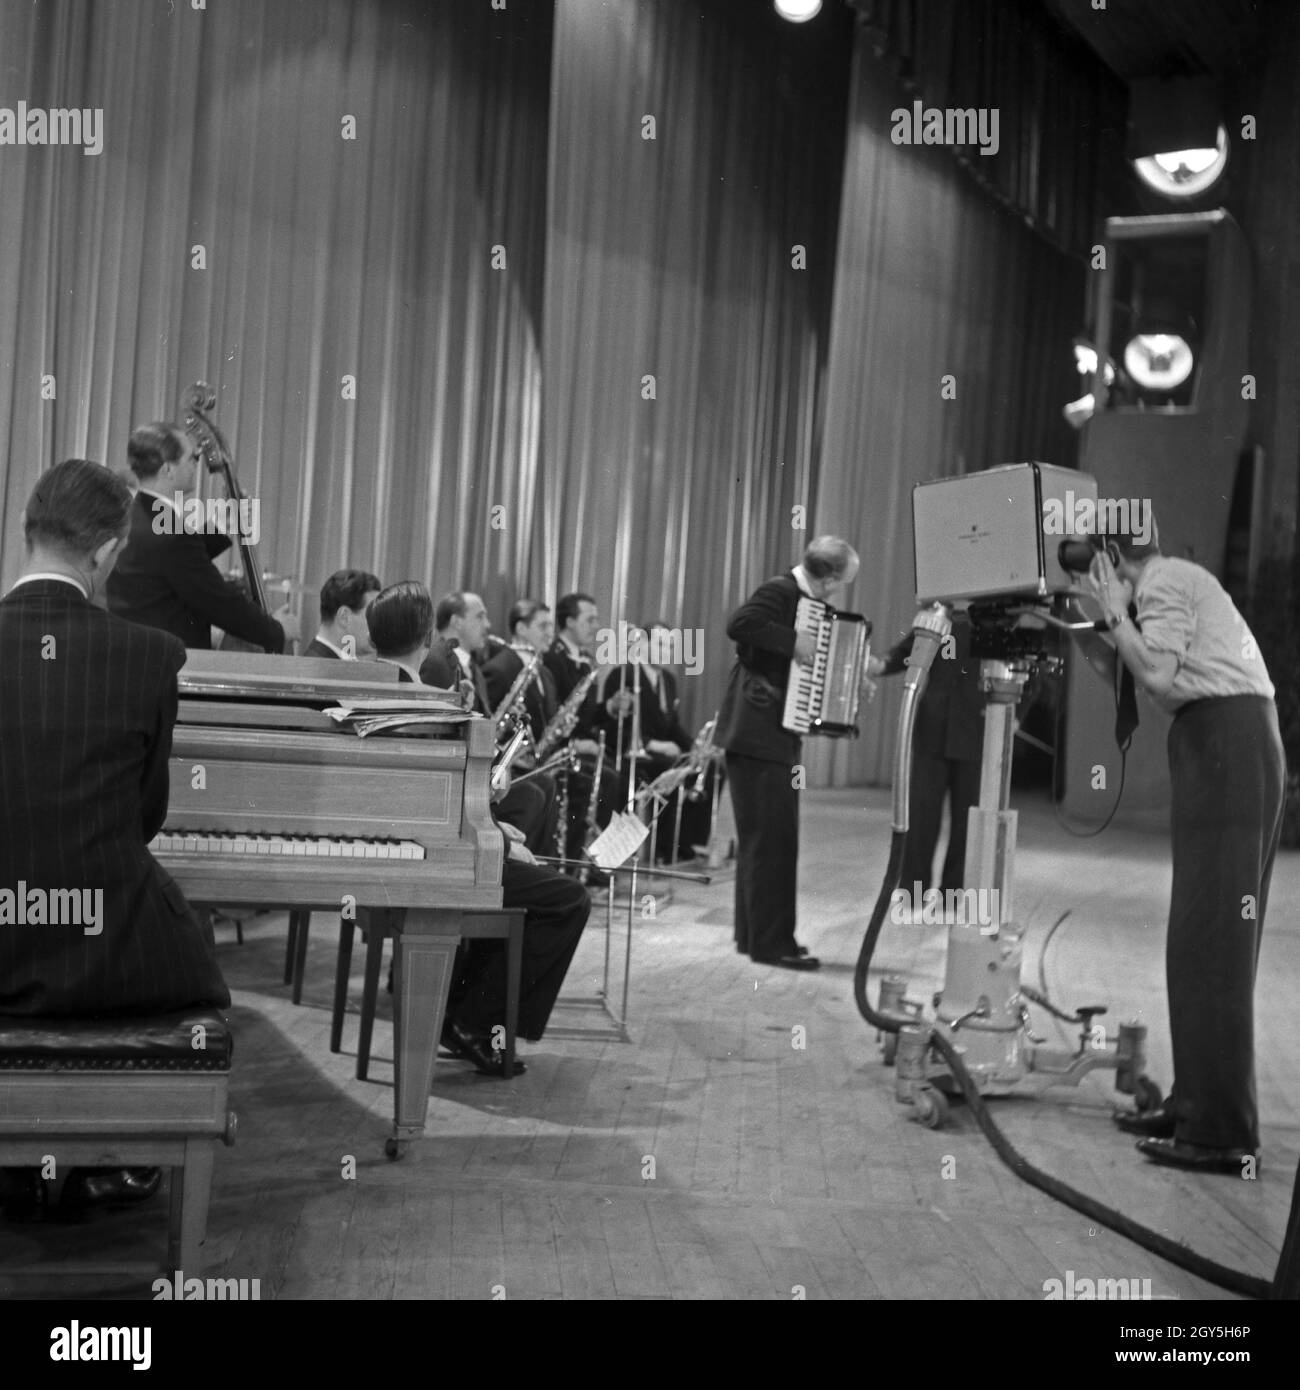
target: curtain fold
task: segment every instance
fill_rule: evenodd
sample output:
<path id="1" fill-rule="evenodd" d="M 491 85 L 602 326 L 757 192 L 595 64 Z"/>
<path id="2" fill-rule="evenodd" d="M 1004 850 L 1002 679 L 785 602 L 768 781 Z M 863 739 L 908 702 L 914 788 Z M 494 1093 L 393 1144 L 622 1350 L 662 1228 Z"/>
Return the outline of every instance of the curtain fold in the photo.
<path id="1" fill-rule="evenodd" d="M 138 422 L 178 418 L 183 388 L 204 378 L 217 390 L 216 420 L 229 439 L 243 488 L 261 504 L 263 566 L 297 576 L 310 625 L 321 580 L 344 564 L 374 569 L 387 581 L 417 576 L 438 591 L 478 582 L 498 605 L 511 595 L 532 543 L 528 524 L 540 450 L 540 351 L 551 6 L 426 5 L 417 1 L 227 0 L 204 11 L 115 0 L 45 0 L 3 8 L 4 106 L 104 108 L 105 151 L 91 158 L 75 148 L 5 147 L 0 153 L 0 233 L 13 274 L 0 283 L 1 582 L 12 583 L 22 558 L 17 515 L 39 471 L 59 458 L 80 454 L 124 467 L 126 437 Z M 54 374 L 57 398 L 41 401 L 41 376 Z"/>
<path id="2" fill-rule="evenodd" d="M 863 554 L 860 575 L 840 605 L 874 619 L 873 651 L 882 652 L 906 630 L 916 609 L 910 490 L 925 480 L 1029 459 L 1073 467 L 1077 445 L 1060 411 L 1078 390 L 1069 348 L 1084 305 L 1084 269 L 983 195 L 944 148 L 893 144 L 890 112 L 905 101 L 901 85 L 874 54 L 865 31 L 856 43 L 828 373 L 817 529 L 843 533 Z M 806 740 L 809 785 L 888 781 L 891 772 L 900 684 L 885 680 L 875 703 L 861 709 L 862 738 L 854 743 Z"/>
<path id="3" fill-rule="evenodd" d="M 751 5 L 675 3 L 607 6 L 600 0 L 557 0 L 553 65 L 542 417 L 544 473 L 540 483 L 536 559 L 530 580 L 542 594 L 583 588 L 596 596 L 604 620 L 659 618 L 703 633 L 707 660 L 700 678 L 682 682 L 687 722 L 697 726 L 717 708 L 733 652 L 724 632 L 728 612 L 762 579 L 792 562 L 807 538 L 792 509 L 815 507 L 819 444 L 818 405 L 825 356 L 847 69 L 848 17 L 829 34 L 842 45 L 830 55 L 799 47 L 790 25 L 759 23 Z"/>

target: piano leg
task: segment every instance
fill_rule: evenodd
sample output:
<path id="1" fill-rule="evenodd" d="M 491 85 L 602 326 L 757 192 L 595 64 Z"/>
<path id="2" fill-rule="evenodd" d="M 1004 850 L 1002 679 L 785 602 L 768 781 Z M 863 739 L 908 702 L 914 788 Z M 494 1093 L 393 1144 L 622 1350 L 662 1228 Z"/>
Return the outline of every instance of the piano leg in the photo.
<path id="1" fill-rule="evenodd" d="M 392 912 L 394 933 L 395 1085 L 395 1115 L 393 1132 L 384 1146 L 389 1159 L 400 1158 L 408 1141 L 424 1135 L 430 1087 L 458 943 L 461 912 L 420 909 Z"/>

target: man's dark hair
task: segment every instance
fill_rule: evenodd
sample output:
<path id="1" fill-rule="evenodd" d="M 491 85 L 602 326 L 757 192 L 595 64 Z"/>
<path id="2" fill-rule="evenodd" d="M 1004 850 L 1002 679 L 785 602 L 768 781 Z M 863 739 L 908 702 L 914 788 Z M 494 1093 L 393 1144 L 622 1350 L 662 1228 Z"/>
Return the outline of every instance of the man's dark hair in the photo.
<path id="1" fill-rule="evenodd" d="M 435 622 L 437 630 L 441 632 L 446 630 L 454 617 L 463 616 L 467 608 L 467 603 L 463 592 L 457 591 L 445 595 L 439 600 L 435 615 Z"/>
<path id="2" fill-rule="evenodd" d="M 372 602 L 366 613 L 371 641 L 378 655 L 391 658 L 400 657 L 427 643 L 431 637 L 433 620 L 433 604 L 425 586 L 417 581 L 403 581 L 382 590 Z"/>
<path id="3" fill-rule="evenodd" d="M 345 606 L 357 613 L 362 609 L 366 594 L 383 590 L 382 582 L 374 574 L 354 569 L 345 569 L 335 573 L 326 580 L 320 592 L 320 614 L 322 622 L 332 621 L 339 609 Z"/>
<path id="4" fill-rule="evenodd" d="M 102 464 L 81 459 L 68 459 L 53 466 L 41 476 L 30 495 L 25 508 L 24 535 L 29 548 L 38 544 L 78 557 L 88 556 L 109 540 L 123 536 L 128 529 L 132 494 L 124 479 Z"/>
<path id="5" fill-rule="evenodd" d="M 558 601 L 555 610 L 556 630 L 563 631 L 570 619 L 576 619 L 580 613 L 580 605 L 584 602 L 595 605 L 596 601 L 590 594 L 579 592 L 563 595 Z"/>
<path id="6" fill-rule="evenodd" d="M 547 605 L 538 601 L 526 598 L 517 600 L 510 608 L 508 616 L 508 630 L 513 637 L 518 625 L 530 623 L 538 612 L 550 612 Z"/>
<path id="7" fill-rule="evenodd" d="M 1137 540 L 1130 531 L 1108 532 L 1103 538 L 1105 542 L 1112 543 L 1117 546 L 1123 558 L 1132 561 L 1140 561 L 1161 553 L 1157 533 L 1152 519 L 1149 541 L 1144 542 Z"/>
<path id="8" fill-rule="evenodd" d="M 186 441 L 185 435 L 178 425 L 165 422 L 156 422 L 136 428 L 131 435 L 127 446 L 128 462 L 134 474 L 142 481 L 152 480 L 166 463 L 174 463 L 184 455 Z"/>

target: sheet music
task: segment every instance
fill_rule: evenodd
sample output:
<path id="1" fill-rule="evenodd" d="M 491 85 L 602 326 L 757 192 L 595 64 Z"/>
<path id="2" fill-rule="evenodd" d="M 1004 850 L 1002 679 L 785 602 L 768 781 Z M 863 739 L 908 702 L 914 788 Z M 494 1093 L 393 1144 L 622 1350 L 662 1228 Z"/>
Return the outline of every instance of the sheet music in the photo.
<path id="1" fill-rule="evenodd" d="M 607 826 L 589 847 L 588 853 L 600 869 L 609 871 L 619 867 L 634 855 L 649 835 L 649 828 L 634 813 L 616 812 Z"/>

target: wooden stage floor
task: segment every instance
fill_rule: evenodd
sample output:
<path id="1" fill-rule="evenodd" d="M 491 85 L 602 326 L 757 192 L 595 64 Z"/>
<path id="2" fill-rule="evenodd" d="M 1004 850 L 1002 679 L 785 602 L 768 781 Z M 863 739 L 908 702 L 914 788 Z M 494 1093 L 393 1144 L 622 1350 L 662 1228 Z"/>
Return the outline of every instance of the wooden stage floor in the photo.
<path id="1" fill-rule="evenodd" d="M 235 996 L 237 1147 L 218 1153 L 204 1275 L 260 1281 L 261 1298 L 324 1299 L 819 1299 L 1043 1299 L 1046 1280 L 1149 1278 L 1155 1299 L 1230 1297 L 1029 1188 L 1001 1164 L 962 1106 L 944 1131 L 925 1130 L 894 1098 L 894 1076 L 852 1003 L 852 970 L 888 853 L 889 794 L 885 790 L 807 793 L 801 871 L 801 937 L 824 961 L 819 974 L 757 968 L 733 951 L 730 883 L 678 885 L 674 902 L 634 928 L 629 1042 L 567 1034 L 599 1023 L 599 1010 L 565 1005 L 554 1018 L 558 1036 L 521 1049 L 530 1069 L 511 1084 L 481 1078 L 461 1062 L 438 1063 L 425 1140 L 395 1164 L 381 1153 L 391 1114 L 391 1012 L 383 995 L 370 1083 L 354 1080 L 355 1014 L 338 1057 L 327 1052 L 335 927 L 316 917 L 303 1006 L 293 1007 L 281 982 L 285 917 L 251 921 L 241 948 L 223 928 L 220 957 Z M 1260 1178 L 1194 1177 L 1148 1165 L 1110 1122 L 1111 1074 L 1095 1073 L 1080 1088 L 993 1102 L 997 1119 L 1024 1155 L 1056 1176 L 1234 1268 L 1271 1280 L 1280 1245 L 1300 1146 L 1296 1085 L 1300 853 L 1288 852 L 1278 862 L 1257 990 L 1257 1061 L 1264 1153 Z M 1149 1071 L 1167 1089 L 1170 1067 L 1163 983 L 1163 941 L 1169 874 L 1165 836 L 1112 830 L 1097 840 L 1068 839 L 1044 800 L 1020 797 L 1016 909 L 1029 926 L 1023 980 L 1037 985 L 1046 928 L 1067 908 L 1072 914 L 1053 938 L 1043 975 L 1060 1004 L 1109 1003 L 1108 1024 L 1135 1016 L 1149 1025 Z M 3 1227 L 6 1260 L 58 1265 L 105 1253 L 138 1260 L 159 1251 L 166 1212 L 161 1198 L 141 1212 L 104 1216 L 85 1226 Z M 926 997 L 942 971 L 943 928 L 887 926 L 875 965 L 911 974 L 913 997 Z M 603 910 L 594 916 L 565 993 L 592 999 L 603 965 Z M 98 1279 L 78 1291 L 148 1298 L 148 1287 Z M 1059 1042 L 1053 1023 L 1038 1013 L 1038 1031 Z"/>

